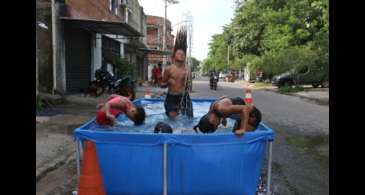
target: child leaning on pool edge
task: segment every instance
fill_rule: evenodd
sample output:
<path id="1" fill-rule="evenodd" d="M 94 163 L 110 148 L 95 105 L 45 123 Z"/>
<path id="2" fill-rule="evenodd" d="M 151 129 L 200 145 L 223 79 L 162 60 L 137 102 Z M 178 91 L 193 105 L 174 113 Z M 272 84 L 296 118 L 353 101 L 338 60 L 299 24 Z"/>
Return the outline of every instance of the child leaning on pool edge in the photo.
<path id="1" fill-rule="evenodd" d="M 221 122 L 224 126 L 226 123 L 226 118 L 231 118 L 237 121 L 233 130 L 236 135 L 243 135 L 247 131 L 254 131 L 258 126 L 261 121 L 261 114 L 260 110 L 253 106 L 246 105 L 245 101 L 241 97 L 236 97 L 232 98 L 227 96 L 222 96 L 217 100 L 212 103 L 207 114 L 202 117 L 199 122 L 194 128 L 195 130 L 198 129 L 204 133 L 211 133 L 215 132 Z"/>
<path id="2" fill-rule="evenodd" d="M 116 124 L 116 118 L 117 118 L 119 114 L 124 114 L 137 125 L 139 125 L 143 123 L 145 119 L 145 111 L 143 107 L 141 106 L 135 106 L 129 99 L 129 98 L 113 94 L 108 97 L 106 103 L 98 104 L 97 107 L 98 110 L 96 118 L 96 123 L 100 125 L 108 125 L 112 126 Z"/>

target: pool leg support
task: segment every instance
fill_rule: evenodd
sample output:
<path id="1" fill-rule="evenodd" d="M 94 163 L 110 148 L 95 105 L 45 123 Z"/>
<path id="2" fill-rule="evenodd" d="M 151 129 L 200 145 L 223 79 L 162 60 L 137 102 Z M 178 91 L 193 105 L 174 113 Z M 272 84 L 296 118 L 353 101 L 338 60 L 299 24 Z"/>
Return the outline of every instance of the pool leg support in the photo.
<path id="1" fill-rule="evenodd" d="M 163 195 L 167 195 L 167 144 L 165 144 L 167 143 L 163 144 Z"/>
<path id="2" fill-rule="evenodd" d="M 271 141 L 269 141 L 269 156 L 268 163 L 267 178 L 267 193 L 268 195 L 270 194 L 271 186 L 271 179 L 272 163 L 272 146 L 273 142 Z"/>
<path id="3" fill-rule="evenodd" d="M 77 171 L 77 175 L 79 179 L 80 176 L 80 152 L 79 141 L 76 140 L 75 142 L 76 148 L 76 157 Z"/>

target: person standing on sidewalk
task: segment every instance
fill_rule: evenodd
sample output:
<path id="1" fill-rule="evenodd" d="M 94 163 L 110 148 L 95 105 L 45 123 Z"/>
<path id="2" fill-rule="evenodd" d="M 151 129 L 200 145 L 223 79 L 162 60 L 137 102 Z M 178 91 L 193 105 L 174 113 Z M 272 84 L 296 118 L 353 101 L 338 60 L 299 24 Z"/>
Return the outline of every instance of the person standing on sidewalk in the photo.
<path id="1" fill-rule="evenodd" d="M 161 78 L 162 69 L 162 65 L 163 64 L 159 63 L 157 68 L 156 69 L 156 74 L 155 72 L 156 76 L 156 85 L 160 82 Z"/>
<path id="2" fill-rule="evenodd" d="M 188 68 L 186 65 L 187 34 L 186 28 L 181 28 L 177 33 L 175 41 L 175 45 L 172 57 L 174 63 L 167 67 L 163 73 L 162 78 L 159 84 L 162 88 L 168 87 L 168 92 L 164 103 L 166 115 L 171 119 L 175 119 L 178 114 L 186 115 L 192 118 L 193 116 L 193 111 L 192 102 L 189 95 L 189 91 L 188 86 L 190 73 Z"/>
<path id="3" fill-rule="evenodd" d="M 155 85 L 157 84 L 157 80 L 156 75 L 157 68 L 155 65 L 152 70 L 152 84 Z"/>

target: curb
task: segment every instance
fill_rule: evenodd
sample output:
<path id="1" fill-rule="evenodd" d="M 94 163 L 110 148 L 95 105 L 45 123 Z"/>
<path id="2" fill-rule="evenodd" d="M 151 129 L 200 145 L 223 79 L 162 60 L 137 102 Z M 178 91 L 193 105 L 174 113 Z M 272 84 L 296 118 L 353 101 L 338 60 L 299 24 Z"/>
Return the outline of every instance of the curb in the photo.
<path id="1" fill-rule="evenodd" d="M 65 103 L 71 104 L 70 103 L 85 105 L 90 106 L 96 106 L 98 102 L 97 100 L 93 100 L 87 101 L 84 100 L 70 99 L 66 97 Z"/>
<path id="2" fill-rule="evenodd" d="M 328 106 L 329 104 L 329 98 L 324 98 L 326 99 L 320 98 L 314 98 L 301 95 L 300 95 L 293 93 L 279 93 L 277 90 L 273 89 L 268 89 L 266 88 L 262 90 L 267 91 L 269 91 L 284 95 L 299 97 L 299 98 L 310 101 L 319 105 L 323 105 Z"/>
<path id="3" fill-rule="evenodd" d="M 36 182 L 37 182 L 41 179 L 48 173 L 69 162 L 75 159 L 75 150 L 68 155 L 64 155 L 66 156 L 59 157 L 52 161 L 44 164 L 44 165 L 36 169 Z"/>
<path id="4" fill-rule="evenodd" d="M 314 102 L 320 105 L 327 105 L 328 107 L 329 103 L 329 99 L 325 98 L 327 99 L 314 98 L 300 95 L 296 94 L 285 94 L 288 95 L 295 96 L 300 98 Z"/>

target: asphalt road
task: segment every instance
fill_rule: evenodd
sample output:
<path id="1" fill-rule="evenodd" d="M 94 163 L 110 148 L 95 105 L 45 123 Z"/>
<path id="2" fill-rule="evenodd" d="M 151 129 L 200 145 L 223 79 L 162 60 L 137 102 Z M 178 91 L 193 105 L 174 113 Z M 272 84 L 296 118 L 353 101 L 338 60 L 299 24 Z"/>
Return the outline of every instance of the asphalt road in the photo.
<path id="1" fill-rule="evenodd" d="M 275 194 L 285 195 L 286 194 L 301 194 L 322 195 L 329 194 L 329 158 L 328 149 L 329 144 L 328 140 L 329 126 L 329 110 L 328 106 L 323 106 L 305 101 L 297 97 L 284 95 L 269 91 L 261 90 L 255 90 L 253 93 L 254 103 L 262 112 L 264 122 L 275 131 L 275 140 L 273 146 L 273 174 L 272 183 Z M 209 90 L 208 79 L 196 79 L 193 84 L 193 92 L 191 96 L 197 98 L 216 98 L 222 95 L 238 96 L 243 97 L 244 93 L 241 85 L 234 83 L 219 82 L 217 91 Z"/>

